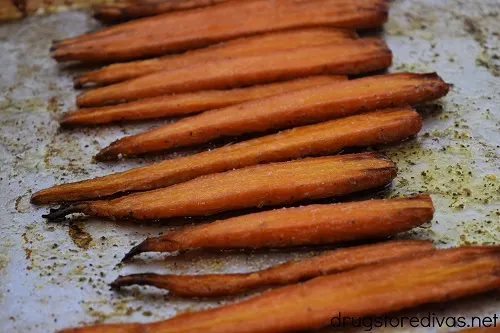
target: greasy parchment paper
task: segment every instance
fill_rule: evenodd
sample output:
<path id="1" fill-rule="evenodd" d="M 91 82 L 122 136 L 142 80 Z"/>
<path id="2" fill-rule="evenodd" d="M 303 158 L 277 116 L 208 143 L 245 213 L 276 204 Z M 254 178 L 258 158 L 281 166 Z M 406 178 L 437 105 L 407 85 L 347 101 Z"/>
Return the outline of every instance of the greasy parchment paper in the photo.
<path id="1" fill-rule="evenodd" d="M 51 40 L 79 34 L 97 28 L 98 24 L 85 12 L 64 12 L 0 26 L 0 194 L 2 207 L 0 211 L 0 332 L 50 332 L 64 327 L 101 322 L 158 321 L 179 313 L 216 306 L 234 301 L 230 299 L 192 301 L 173 297 L 166 292 L 150 288 L 132 288 L 120 293 L 111 292 L 106 285 L 119 274 L 143 271 L 183 273 L 240 272 L 259 269 L 291 259 L 312 255 L 311 251 L 208 252 L 192 251 L 178 255 L 146 255 L 123 267 L 115 266 L 127 250 L 146 236 L 168 231 L 179 227 L 139 222 L 107 221 L 81 217 L 62 223 L 48 223 L 40 217 L 48 208 L 29 205 L 31 192 L 59 183 L 89 178 L 147 163 L 153 160 L 134 160 L 113 164 L 92 163 L 91 158 L 98 150 L 119 137 L 156 126 L 163 121 L 68 131 L 59 131 L 57 121 L 60 115 L 73 108 L 76 94 L 70 80 L 78 70 L 67 65 L 58 65 L 47 55 Z M 495 0 L 456 1 L 398 0 L 391 3 L 391 18 L 385 29 L 384 35 L 394 53 L 395 61 L 391 71 L 438 72 L 448 82 L 453 83 L 453 91 L 439 102 L 419 108 L 425 119 L 421 134 L 403 144 L 377 148 L 386 151 L 398 164 L 400 172 L 387 196 L 425 192 L 431 193 L 437 209 L 433 222 L 402 236 L 431 239 L 440 247 L 468 244 L 500 244 L 500 51 L 500 2 Z M 423 316 L 430 312 L 440 315 L 486 316 L 500 313 L 500 292 L 492 292 L 478 297 L 405 311 L 405 315 Z M 155 158 L 172 158 L 173 154 Z M 414 331 L 429 330 L 415 327 Z"/>

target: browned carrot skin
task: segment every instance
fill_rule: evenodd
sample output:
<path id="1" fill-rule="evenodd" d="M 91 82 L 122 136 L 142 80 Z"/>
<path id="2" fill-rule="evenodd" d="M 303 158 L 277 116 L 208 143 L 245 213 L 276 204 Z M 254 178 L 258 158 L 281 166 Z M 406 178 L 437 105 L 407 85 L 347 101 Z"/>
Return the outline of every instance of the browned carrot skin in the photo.
<path id="1" fill-rule="evenodd" d="M 195 248 L 233 249 L 252 248 L 282 247 L 325 244 L 330 244 L 361 239 L 386 237 L 408 230 L 431 220 L 434 210 L 431 198 L 427 195 L 423 195 L 412 198 L 403 198 L 388 200 L 378 200 L 326 205 L 316 205 L 270 211 L 242 216 L 190 228 L 183 231 L 175 232 L 159 237 L 147 239 L 142 243 L 134 247 L 124 258 L 124 261 L 139 253 L 146 252 L 170 252 Z"/>
<path id="2" fill-rule="evenodd" d="M 343 273 L 318 277 L 303 283 L 282 287 L 241 302 L 213 309 L 179 315 L 168 320 L 147 324 L 118 324 L 93 326 L 63 330 L 62 333 L 124 333 L 162 332 L 167 333 L 187 332 L 234 333 L 264 333 L 295 332 L 329 325 L 333 315 L 340 313 L 344 316 L 357 317 L 379 315 L 432 302 L 441 302 L 500 288 L 500 249 L 497 245 L 490 247 L 466 247 L 436 251 L 431 253 L 363 267 Z"/>
<path id="3" fill-rule="evenodd" d="M 75 86 L 80 87 L 92 83 L 102 85 L 120 82 L 164 70 L 172 70 L 187 66 L 198 64 L 217 59 L 250 56 L 311 46 L 322 45 L 338 41 L 354 39 L 358 37 L 354 31 L 331 28 L 311 28 L 297 30 L 273 32 L 262 35 L 241 38 L 213 45 L 208 47 L 179 54 L 166 56 L 158 58 L 113 64 L 100 69 L 83 74 L 74 80 Z"/>
<path id="4" fill-rule="evenodd" d="M 419 132 L 422 125 L 422 120 L 419 114 L 408 106 L 384 110 L 333 120 L 326 122 L 297 128 L 204 152 L 179 158 L 167 160 L 156 164 L 89 180 L 57 186 L 37 192 L 32 197 L 31 201 L 35 204 L 88 200 L 112 195 L 117 193 L 149 190 L 168 186 L 208 174 L 264 163 L 284 161 L 300 157 L 333 154 L 347 147 L 363 147 L 400 141 Z"/>
<path id="5" fill-rule="evenodd" d="M 345 82 L 308 88 L 210 111 L 159 127 L 153 130 L 120 139 L 104 149 L 96 156 L 96 160 L 115 160 L 122 156 L 132 156 L 202 143 L 225 136 L 235 136 L 247 133 L 275 130 L 308 124 L 381 108 L 425 102 L 444 96 L 450 88 L 437 74 L 419 74 L 401 73 L 368 77 Z"/>
<path id="6" fill-rule="evenodd" d="M 168 289 L 172 294 L 190 297 L 208 297 L 233 295 L 261 287 L 284 285 L 295 283 L 323 275 L 334 274 L 354 269 L 363 266 L 411 255 L 433 251 L 432 241 L 409 241 L 394 241 L 330 251 L 314 257 L 297 261 L 292 261 L 263 270 L 249 273 L 233 274 L 187 275 L 162 275 L 149 273 L 143 274 L 136 274 L 119 277 L 110 285 L 114 288 L 138 284 L 143 285 L 151 285 L 164 289 Z"/>
<path id="7" fill-rule="evenodd" d="M 153 98 L 149 98 L 127 103 L 104 107 L 79 109 L 65 114 L 60 122 L 61 126 L 68 127 L 87 125 L 97 125 L 120 121 L 139 120 L 186 115 L 212 109 L 219 108 L 261 98 L 314 86 L 337 82 L 346 81 L 347 76 L 315 76 L 302 79 L 236 89 L 203 91 L 192 93 L 169 95 Z"/>
<path id="8" fill-rule="evenodd" d="M 361 74 L 388 68 L 391 64 L 392 55 L 385 42 L 378 38 L 364 38 L 366 39 L 348 40 L 324 45 L 307 47 L 290 50 L 251 56 L 221 59 L 193 65 L 177 69 L 160 71 L 131 80 L 87 91 L 77 97 L 77 105 L 81 107 L 105 105 L 123 101 L 128 101 L 174 93 L 181 93 L 212 89 L 221 89 L 265 83 L 322 74 L 342 75 Z"/>
<path id="9" fill-rule="evenodd" d="M 59 61 L 120 61 L 154 56 L 171 52 L 197 48 L 218 42 L 261 33 L 299 28 L 327 26 L 337 28 L 360 29 L 380 27 L 388 18 L 388 4 L 386 0 L 322 0 L 306 1 L 284 0 L 249 0 L 245 1 L 231 1 L 204 8 L 173 13 L 133 21 L 96 32 L 57 42 L 51 49 L 53 57 Z"/>
<path id="10" fill-rule="evenodd" d="M 156 190 L 133 194 L 112 200 L 85 202 L 51 213 L 45 217 L 52 219 L 60 218 L 70 213 L 79 212 L 91 215 L 111 217 L 129 217 L 139 219 L 162 219 L 179 216 L 200 216 L 244 208 L 291 203 L 307 199 L 315 199 L 342 195 L 381 186 L 390 182 L 396 175 L 396 165 L 382 154 L 365 153 L 330 157 L 312 158 L 296 161 L 255 166 L 216 174 L 202 176 L 187 182 Z"/>
<path id="11" fill-rule="evenodd" d="M 102 5 L 98 6 L 95 11 L 94 16 L 98 19 L 107 23 L 115 23 L 143 17 L 152 16 L 174 11 L 190 9 L 204 7 L 228 1 L 230 0 L 164 0 L 146 1 L 121 1 L 114 3 Z"/>

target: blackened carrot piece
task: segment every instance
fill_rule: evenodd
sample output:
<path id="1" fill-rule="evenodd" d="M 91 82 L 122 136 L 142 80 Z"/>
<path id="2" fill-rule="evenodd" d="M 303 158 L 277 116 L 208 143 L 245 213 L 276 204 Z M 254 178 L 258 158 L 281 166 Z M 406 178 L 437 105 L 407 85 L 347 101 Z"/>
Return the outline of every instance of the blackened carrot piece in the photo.
<path id="1" fill-rule="evenodd" d="M 120 1 L 113 3 L 101 5 L 96 8 L 94 15 L 96 18 L 107 23 L 113 23 L 125 21 L 138 18 L 152 16 L 174 11 L 190 9 L 204 7 L 228 1 L 230 0 L 145 0 L 141 1 Z"/>
<path id="2" fill-rule="evenodd" d="M 381 154 L 365 153 L 330 157 L 311 158 L 296 161 L 261 165 L 204 176 L 165 188 L 130 195 L 111 200 L 84 202 L 61 209 L 46 216 L 49 219 L 56 219 L 68 214 L 78 212 L 96 216 L 115 217 L 129 217 L 139 219 L 162 219 L 179 216 L 200 216 L 238 209 L 291 203 L 307 199 L 315 199 L 343 195 L 384 185 L 390 182 L 396 176 L 396 167 L 394 163 Z"/>
<path id="3" fill-rule="evenodd" d="M 151 285 L 164 289 L 168 289 L 172 294 L 191 297 L 209 297 L 233 295 L 261 287 L 275 286 L 291 284 L 310 279 L 323 275 L 334 274 L 354 269 L 359 267 L 415 254 L 429 252 L 433 250 L 432 242 L 426 241 L 409 241 L 394 241 L 335 250 L 326 252 L 316 256 L 298 261 L 292 261 L 259 271 L 255 272 L 235 274 L 183 275 L 162 275 L 150 273 L 121 276 L 111 283 L 112 287 L 116 288 L 133 285 Z M 400 209 L 412 209 L 403 205 Z M 422 208 L 415 204 L 417 210 Z M 383 216 L 390 215 L 385 211 Z M 432 203 L 428 209 L 432 210 Z M 346 226 L 347 229 L 353 226 Z"/>
<path id="4" fill-rule="evenodd" d="M 117 140 L 103 150 L 95 157 L 99 160 L 115 160 L 122 155 L 137 155 L 208 142 L 220 137 L 275 130 L 314 123 L 376 109 L 407 104 L 414 104 L 432 100 L 444 96 L 450 88 L 437 74 L 419 74 L 401 73 L 368 77 L 345 82 L 313 87 L 248 102 L 210 111 L 183 119 L 175 123 L 165 125 L 149 131 Z"/>
<path id="5" fill-rule="evenodd" d="M 133 21 L 88 34 L 72 38 L 55 43 L 52 48 L 52 56 L 59 61 L 120 61 L 154 56 L 176 51 L 192 49 L 240 37 L 275 31 L 286 30 L 295 28 L 328 27 L 354 29 L 362 29 L 379 27 L 388 19 L 388 0 L 319 0 L 307 1 L 285 0 L 248 0 L 246 1 L 231 1 L 204 8 L 173 13 Z"/>
<path id="6" fill-rule="evenodd" d="M 326 44 L 338 41 L 356 39 L 357 35 L 354 31 L 331 28 L 312 28 L 296 30 L 273 32 L 262 35 L 241 38 L 213 45 L 208 47 L 179 54 L 166 56 L 158 58 L 113 64 L 100 69 L 83 74 L 74 80 L 75 86 L 79 87 L 91 83 L 102 85 L 120 82 L 164 70 L 172 70 L 187 66 L 198 64 L 217 59 L 260 55 L 273 52 L 289 50 L 301 47 L 307 47 Z"/>
<path id="7" fill-rule="evenodd" d="M 333 154 L 347 147 L 362 147 L 401 141 L 419 132 L 422 125 L 422 120 L 419 114 L 409 107 L 401 107 L 363 114 L 297 128 L 204 152 L 179 158 L 167 160 L 156 164 L 98 178 L 79 182 L 61 185 L 40 191 L 33 195 L 31 201 L 36 204 L 88 200 L 112 195 L 117 193 L 149 190 L 168 186 L 208 174 L 264 163 L 284 161 L 300 157 Z"/>
<path id="8" fill-rule="evenodd" d="M 171 70 L 161 71 L 131 80 L 104 87 L 94 89 L 77 96 L 77 103 L 79 107 L 96 106 L 174 93 L 181 93 L 212 89 L 221 89 L 265 83 L 322 74 L 342 75 L 361 74 L 387 68 L 391 65 L 392 55 L 385 42 L 378 38 L 364 38 L 366 39 L 348 40 L 324 45 L 301 48 L 252 56 L 220 59 Z"/>
<path id="9" fill-rule="evenodd" d="M 270 333 L 293 332 L 317 328 L 330 325 L 332 317 L 340 313 L 342 317 L 363 317 L 384 314 L 432 302 L 442 302 L 497 289 L 500 285 L 500 246 L 489 247 L 465 247 L 443 250 L 359 268 L 343 273 L 318 277 L 303 283 L 282 287 L 238 303 L 198 312 L 182 314 L 168 320 L 146 324 L 118 324 L 93 326 L 63 330 L 61 333 L 124 333 L 160 332 L 167 333 L 187 332 L 234 333 Z"/>
<path id="10" fill-rule="evenodd" d="M 219 108 L 261 98 L 314 86 L 337 82 L 346 81 L 347 76 L 316 76 L 307 78 L 237 89 L 200 91 L 191 93 L 168 95 L 140 100 L 111 106 L 79 109 L 65 114 L 60 122 L 62 126 L 70 127 L 88 125 L 105 124 L 118 121 L 139 120 L 186 115 L 212 109 Z"/>
<path id="11" fill-rule="evenodd" d="M 305 206 L 296 208 L 286 208 L 236 217 L 190 228 L 183 231 L 175 232 L 159 237 L 146 239 L 143 243 L 136 246 L 125 256 L 124 261 L 142 252 L 171 252 L 193 248 L 232 249 L 282 247 L 327 244 L 363 239 L 385 237 L 409 230 L 432 219 L 434 210 L 431 198 L 427 194 L 411 198 L 403 198 L 388 200 L 373 200 L 338 204 Z"/>

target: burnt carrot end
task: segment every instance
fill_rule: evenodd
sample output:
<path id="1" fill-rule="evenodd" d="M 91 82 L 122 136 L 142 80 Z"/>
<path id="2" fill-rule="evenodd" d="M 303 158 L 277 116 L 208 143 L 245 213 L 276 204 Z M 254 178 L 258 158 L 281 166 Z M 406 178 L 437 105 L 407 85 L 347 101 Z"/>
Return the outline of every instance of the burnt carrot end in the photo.
<path id="1" fill-rule="evenodd" d="M 183 182 L 207 174 L 216 173 L 258 164 L 285 161 L 301 157 L 333 154 L 347 147 L 363 147 L 400 141 L 419 132 L 422 125 L 422 120 L 419 114 L 409 107 L 403 106 L 329 121 L 313 125 L 305 126 L 211 150 L 188 156 L 168 160 L 148 166 L 89 180 L 57 186 L 37 192 L 31 198 L 32 203 L 39 204 L 88 200 L 109 196 L 117 193 L 150 190 Z"/>
<path id="2" fill-rule="evenodd" d="M 204 7 L 228 1 L 230 0 L 176 0 L 172 1 L 150 0 L 144 0 L 142 1 L 121 1 L 113 3 L 97 6 L 94 13 L 94 17 L 106 23 L 116 23 L 144 17 L 152 16 L 175 11 Z"/>
<path id="3" fill-rule="evenodd" d="M 115 199 L 79 203 L 71 207 L 71 212 L 79 212 L 95 216 L 116 217 L 128 217 L 138 219 L 162 219 L 179 216 L 203 216 L 237 209 L 277 205 L 296 202 L 307 199 L 314 199 L 337 196 L 377 187 L 388 184 L 396 175 L 396 165 L 382 154 L 365 153 L 330 157 L 312 158 L 296 161 L 261 165 L 209 175 L 202 176 L 187 182 L 156 190 L 133 194 Z M 58 214 L 54 212 L 46 217 L 50 219 Z"/>
<path id="4" fill-rule="evenodd" d="M 386 200 L 372 200 L 339 204 L 321 205 L 313 205 L 295 208 L 281 209 L 241 216 L 236 217 L 186 229 L 182 231 L 170 233 L 161 237 L 149 238 L 132 249 L 124 258 L 124 261 L 142 252 L 171 252 L 195 248 L 229 249 L 274 248 L 296 246 L 330 244 L 355 240 L 386 237 L 411 229 L 432 219 L 434 210 L 431 198 L 427 194 L 415 197 Z"/>
<path id="5" fill-rule="evenodd" d="M 74 81 L 76 88 L 89 84 L 103 85 L 120 82 L 164 70 L 172 70 L 220 59 L 260 55 L 280 51 L 290 50 L 302 47 L 307 47 L 327 44 L 338 41 L 357 39 L 357 35 L 354 31 L 331 28 L 311 28 L 297 30 L 273 32 L 262 35 L 241 38 L 217 44 L 204 48 L 190 51 L 180 54 L 151 59 L 122 63 L 113 64 L 78 76 Z"/>
<path id="6" fill-rule="evenodd" d="M 437 74 L 421 74 L 400 73 L 368 77 L 339 83 L 313 87 L 247 102 L 207 112 L 159 127 L 153 130 L 120 139 L 104 149 L 96 156 L 96 160 L 117 160 L 120 155 L 132 156 L 155 152 L 207 142 L 220 137 L 275 130 L 314 123 L 381 108 L 420 103 L 436 99 L 447 94 L 449 87 Z"/>
<path id="7" fill-rule="evenodd" d="M 129 22 L 91 33 L 58 42 L 53 45 L 52 56 L 59 61 L 114 62 L 149 57 L 196 48 L 240 37 L 296 28 L 327 27 L 355 29 L 367 29 L 379 27 L 387 20 L 388 4 L 387 0 L 322 0 L 306 1 L 284 0 L 249 0 L 247 1 L 229 1 L 208 7 L 165 14 Z"/>
<path id="8" fill-rule="evenodd" d="M 77 97 L 77 105 L 81 107 L 115 104 L 121 101 L 128 101 L 174 93 L 182 93 L 213 89 L 221 89 L 273 82 L 321 74 L 344 75 L 355 75 L 371 72 L 388 68 L 392 61 L 392 55 L 385 42 L 378 38 L 365 38 L 354 40 L 347 40 L 318 46 L 304 47 L 289 50 L 242 57 L 219 59 L 170 70 L 164 70 L 127 81 L 85 92 Z"/>
<path id="9" fill-rule="evenodd" d="M 104 107 L 79 109 L 65 114 L 60 122 L 61 126 L 68 127 L 105 124 L 120 121 L 140 120 L 185 115 L 232 105 L 252 100 L 323 84 L 346 81 L 347 76 L 316 76 L 306 78 L 238 89 L 202 91 L 193 93 L 177 94 L 144 99 L 128 103 Z"/>
<path id="10" fill-rule="evenodd" d="M 340 313 L 344 316 L 361 317 L 380 315 L 433 302 L 443 302 L 500 288 L 500 246 L 490 247 L 465 247 L 437 251 L 359 268 L 343 273 L 318 277 L 306 282 L 282 287 L 238 303 L 222 306 L 218 308 L 180 315 L 164 321 L 146 324 L 126 324 L 100 325 L 64 330 L 60 332 L 67 333 L 123 332 L 136 333 L 150 331 L 174 332 L 254 333 L 293 332 L 318 328 L 329 325 L 333 314 Z"/>
<path id="11" fill-rule="evenodd" d="M 134 285 L 150 285 L 165 289 L 176 295 L 191 297 L 208 297 L 233 295 L 261 287 L 284 285 L 295 283 L 323 275 L 334 274 L 354 269 L 363 266 L 412 255 L 433 251 L 432 241 L 409 241 L 394 241 L 329 251 L 317 256 L 297 261 L 292 261 L 263 270 L 249 273 L 231 274 L 185 275 L 162 275 L 149 273 L 143 274 L 136 274 L 118 277 L 115 281 L 110 284 L 113 288 Z"/>

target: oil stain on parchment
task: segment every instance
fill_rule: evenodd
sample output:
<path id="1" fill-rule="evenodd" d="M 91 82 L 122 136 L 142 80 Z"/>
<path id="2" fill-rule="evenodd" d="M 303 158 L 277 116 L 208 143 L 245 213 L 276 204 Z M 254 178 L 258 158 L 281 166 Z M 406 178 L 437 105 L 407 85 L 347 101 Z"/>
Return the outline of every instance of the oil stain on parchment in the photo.
<path id="1" fill-rule="evenodd" d="M 83 229 L 83 226 L 79 223 L 73 223 L 73 222 L 69 224 L 69 230 L 68 232 L 74 244 L 80 248 L 84 249 L 88 249 L 90 246 L 93 240 L 91 235 Z"/>

